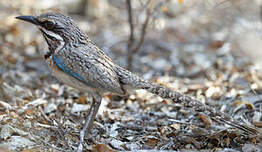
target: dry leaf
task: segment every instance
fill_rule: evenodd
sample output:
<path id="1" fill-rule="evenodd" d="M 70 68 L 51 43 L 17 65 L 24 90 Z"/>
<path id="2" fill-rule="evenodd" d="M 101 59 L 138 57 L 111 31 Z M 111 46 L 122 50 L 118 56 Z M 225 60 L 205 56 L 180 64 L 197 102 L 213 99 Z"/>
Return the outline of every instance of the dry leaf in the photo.
<path id="1" fill-rule="evenodd" d="M 183 0 L 178 0 L 178 3 L 181 4 L 183 3 Z"/>
<path id="2" fill-rule="evenodd" d="M 150 139 L 146 140 L 146 144 L 151 147 L 153 148 L 154 147 L 158 144 L 159 140 L 156 138 L 148 138 Z"/>
<path id="3" fill-rule="evenodd" d="M 212 122 L 210 118 L 207 116 L 201 113 L 198 113 L 199 116 L 201 120 L 206 126 L 210 126 Z"/>
<path id="4" fill-rule="evenodd" d="M 79 104 L 86 104 L 86 96 L 81 96 L 79 99 Z"/>
<path id="5" fill-rule="evenodd" d="M 253 123 L 254 125 L 255 126 L 261 128 L 262 128 L 262 121 L 257 121 Z"/>
<path id="6" fill-rule="evenodd" d="M 245 104 L 246 108 L 253 110 L 255 108 L 253 104 L 248 101 L 243 101 L 240 100 L 236 101 L 231 105 L 235 106 L 243 104 Z"/>
<path id="7" fill-rule="evenodd" d="M 93 149 L 94 152 L 113 152 L 115 151 L 108 146 L 104 144 L 98 144 L 94 146 Z"/>

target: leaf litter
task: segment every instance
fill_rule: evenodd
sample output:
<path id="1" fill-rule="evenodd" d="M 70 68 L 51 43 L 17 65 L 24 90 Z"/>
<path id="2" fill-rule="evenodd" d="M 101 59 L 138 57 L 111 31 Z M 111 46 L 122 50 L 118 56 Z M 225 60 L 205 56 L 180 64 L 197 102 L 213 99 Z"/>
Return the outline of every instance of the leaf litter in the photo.
<path id="1" fill-rule="evenodd" d="M 220 110 L 243 122 L 253 125 L 261 129 L 262 125 L 261 64 L 251 56 L 243 55 L 243 49 L 252 53 L 251 47 L 245 47 L 239 42 L 246 42 L 241 37 L 245 37 L 245 33 L 251 30 L 261 37 L 261 30 L 255 26 L 248 26 L 254 22 L 249 16 L 256 13 L 255 5 L 242 1 L 227 1 L 227 5 L 221 5 L 212 11 L 208 9 L 211 15 L 216 15 L 211 18 L 202 12 L 204 3 L 193 1 L 180 4 L 170 1 L 162 8 L 163 12 L 157 13 L 150 31 L 141 50 L 134 58 L 134 72 L 139 73 L 143 77 L 170 88 L 195 97 L 207 104 L 214 105 Z M 59 8 L 54 2 L 49 5 L 37 5 L 38 1 L 29 1 L 23 4 L 17 1 L 0 1 L 0 20 L 0 81 L 0 150 L 29 151 L 74 151 L 79 141 L 79 131 L 82 126 L 91 103 L 92 99 L 87 93 L 83 93 L 62 84 L 52 77 L 40 54 L 46 47 L 41 35 L 37 29 L 13 19 L 20 14 L 37 14 L 46 9 Z M 123 98 L 112 94 L 105 95 L 93 128 L 90 137 L 86 137 L 84 147 L 90 151 L 166 151 L 170 150 L 189 151 L 253 151 L 262 151 L 261 142 L 261 134 L 257 136 L 251 136 L 236 129 L 213 121 L 203 113 L 195 113 L 178 104 L 171 103 L 143 90 L 138 90 Z M 125 66 L 125 43 L 118 43 L 129 34 L 125 29 L 127 25 L 125 13 L 125 9 L 116 3 L 111 4 L 105 1 L 107 16 L 98 16 L 94 19 L 86 19 L 86 14 L 71 14 L 79 24 L 101 48 L 110 51 L 109 55 L 120 65 Z M 230 6 L 233 11 L 230 17 L 236 19 L 237 22 L 229 21 L 220 14 L 230 11 Z M 245 44 L 252 46 L 260 40 L 255 36 L 249 36 L 249 40 Z M 65 4 L 61 4 L 63 12 L 77 11 Z M 247 10 L 245 14 L 233 13 L 240 10 Z M 222 13 L 215 13 L 221 9 L 227 9 Z M 140 5 L 136 4 L 134 9 L 139 9 Z M 220 26 L 226 21 L 225 27 Z M 124 3 L 116 0 L 119 4 Z"/>

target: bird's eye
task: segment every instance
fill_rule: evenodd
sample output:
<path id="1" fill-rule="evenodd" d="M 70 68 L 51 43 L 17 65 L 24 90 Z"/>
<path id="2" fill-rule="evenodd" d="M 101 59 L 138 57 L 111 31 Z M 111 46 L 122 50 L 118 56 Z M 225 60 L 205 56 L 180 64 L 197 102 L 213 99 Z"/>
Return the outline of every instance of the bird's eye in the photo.
<path id="1" fill-rule="evenodd" d="M 55 26 L 55 22 L 51 21 L 47 21 L 44 23 L 44 27 L 49 30 L 52 30 Z"/>

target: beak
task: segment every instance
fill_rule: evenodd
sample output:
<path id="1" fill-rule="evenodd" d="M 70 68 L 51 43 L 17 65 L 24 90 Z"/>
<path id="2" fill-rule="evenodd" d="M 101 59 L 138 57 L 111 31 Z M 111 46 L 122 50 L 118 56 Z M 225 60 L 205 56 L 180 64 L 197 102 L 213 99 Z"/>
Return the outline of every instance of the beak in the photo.
<path id="1" fill-rule="evenodd" d="M 32 24 L 37 25 L 39 25 L 39 22 L 38 22 L 36 17 L 32 16 L 16 16 L 18 17 L 14 17 L 17 19 L 32 23 Z"/>

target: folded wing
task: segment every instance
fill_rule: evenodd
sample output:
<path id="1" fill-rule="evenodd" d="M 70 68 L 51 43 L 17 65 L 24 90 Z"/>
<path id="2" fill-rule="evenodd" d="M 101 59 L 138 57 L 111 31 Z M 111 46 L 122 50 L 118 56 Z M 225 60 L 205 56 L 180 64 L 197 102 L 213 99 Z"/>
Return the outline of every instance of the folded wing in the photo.
<path id="1" fill-rule="evenodd" d="M 112 68 L 112 63 L 110 59 L 99 50 L 96 46 L 92 45 L 88 46 L 79 47 L 69 51 L 67 50 L 65 51 L 61 50 L 52 55 L 54 61 L 59 68 L 66 73 L 71 76 L 75 78 L 89 86 L 100 90 L 104 90 L 112 92 L 119 94 L 124 94 L 124 90 L 122 88 L 118 78 L 115 72 Z"/>

